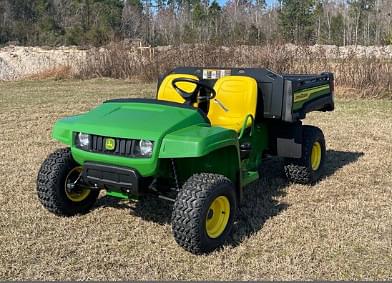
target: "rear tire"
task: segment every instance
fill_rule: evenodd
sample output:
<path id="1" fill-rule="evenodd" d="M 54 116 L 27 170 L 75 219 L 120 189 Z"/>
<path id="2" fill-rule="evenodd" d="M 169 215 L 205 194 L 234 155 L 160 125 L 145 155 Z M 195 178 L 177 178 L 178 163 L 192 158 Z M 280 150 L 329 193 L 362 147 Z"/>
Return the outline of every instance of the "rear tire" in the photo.
<path id="1" fill-rule="evenodd" d="M 178 194 L 174 206 L 172 216 L 172 228 L 175 240 L 182 247 L 186 250 L 195 254 L 206 253 L 220 247 L 225 243 L 233 225 L 237 208 L 237 204 L 235 191 L 235 187 L 229 179 L 222 175 L 206 173 L 192 175 L 184 185 L 182 189 Z"/>
<path id="2" fill-rule="evenodd" d="M 73 178 L 76 178 L 80 172 L 81 168 L 73 159 L 69 148 L 57 149 L 54 153 L 49 155 L 40 168 L 37 179 L 37 189 L 38 197 L 42 205 L 51 212 L 60 216 L 70 216 L 78 214 L 82 214 L 88 212 L 94 204 L 99 194 L 98 190 L 81 189 L 80 193 L 71 193 L 66 191 L 66 182 L 70 180 L 72 174 Z"/>
<path id="3" fill-rule="evenodd" d="M 300 159 L 296 159 L 290 158 L 285 159 L 285 173 L 288 179 L 293 182 L 303 184 L 313 184 L 318 181 L 321 177 L 323 172 L 325 159 L 326 148 L 325 143 L 325 139 L 323 133 L 319 128 L 312 126 L 303 126 L 303 134 L 302 155 Z"/>

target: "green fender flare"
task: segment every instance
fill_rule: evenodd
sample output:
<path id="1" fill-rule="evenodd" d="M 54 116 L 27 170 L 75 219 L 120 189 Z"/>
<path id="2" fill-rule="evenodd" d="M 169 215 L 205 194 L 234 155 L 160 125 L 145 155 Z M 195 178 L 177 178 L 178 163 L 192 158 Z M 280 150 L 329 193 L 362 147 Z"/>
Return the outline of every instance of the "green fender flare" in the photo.
<path id="1" fill-rule="evenodd" d="M 174 158 L 197 157 L 204 156 L 211 152 L 224 147 L 230 146 L 234 146 L 238 148 L 238 139 L 236 131 L 226 129 L 219 127 L 213 127 L 203 124 L 200 125 L 195 125 L 170 133 L 164 137 L 160 149 L 159 158 Z"/>

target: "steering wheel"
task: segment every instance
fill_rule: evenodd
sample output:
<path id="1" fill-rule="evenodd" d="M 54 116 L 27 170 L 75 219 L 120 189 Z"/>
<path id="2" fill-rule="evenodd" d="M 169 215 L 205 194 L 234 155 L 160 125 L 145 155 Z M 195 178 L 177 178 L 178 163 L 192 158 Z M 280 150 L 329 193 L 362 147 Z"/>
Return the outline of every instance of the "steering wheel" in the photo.
<path id="1" fill-rule="evenodd" d="M 201 102 L 206 101 L 213 99 L 216 95 L 216 93 L 214 89 L 210 86 L 205 83 L 199 81 L 194 79 L 188 78 L 177 78 L 172 81 L 172 85 L 175 90 L 181 95 L 181 97 L 185 99 L 185 103 L 187 104 L 191 104 L 197 101 Z M 176 83 L 183 82 L 191 83 L 196 85 L 195 90 L 192 92 L 188 92 L 180 88 Z M 209 95 L 202 96 L 198 95 L 202 89 L 206 91 L 205 92 L 211 94 Z"/>

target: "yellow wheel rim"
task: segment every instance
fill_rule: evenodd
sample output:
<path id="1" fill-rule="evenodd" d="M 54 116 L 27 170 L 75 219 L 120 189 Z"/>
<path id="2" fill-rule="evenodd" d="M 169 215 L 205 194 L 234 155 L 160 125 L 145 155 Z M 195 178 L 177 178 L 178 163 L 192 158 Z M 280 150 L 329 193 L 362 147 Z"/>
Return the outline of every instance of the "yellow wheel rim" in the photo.
<path id="1" fill-rule="evenodd" d="M 206 218 L 206 229 L 207 235 L 211 238 L 216 238 L 220 236 L 224 231 L 227 225 L 230 215 L 230 203 L 227 197 L 223 196 L 219 196 L 212 202 L 209 208 Z"/>
<path id="2" fill-rule="evenodd" d="M 320 165 L 321 161 L 321 159 L 322 155 L 321 146 L 319 142 L 315 142 L 312 147 L 311 158 L 311 166 L 313 171 L 319 170 L 318 169 Z"/>
<path id="3" fill-rule="evenodd" d="M 80 166 L 72 169 L 68 174 L 65 180 L 65 193 L 68 199 L 74 202 L 80 202 L 86 199 L 89 195 L 91 191 L 90 189 L 86 188 L 82 188 L 77 192 L 69 192 L 67 188 L 67 185 L 73 182 L 75 182 L 78 177 L 82 171 L 82 167 Z"/>

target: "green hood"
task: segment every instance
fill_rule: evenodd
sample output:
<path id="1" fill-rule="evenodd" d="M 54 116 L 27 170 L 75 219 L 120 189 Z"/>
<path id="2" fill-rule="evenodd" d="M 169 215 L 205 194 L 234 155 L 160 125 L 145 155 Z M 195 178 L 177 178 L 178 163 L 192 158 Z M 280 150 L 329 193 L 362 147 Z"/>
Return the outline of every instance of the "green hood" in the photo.
<path id="1" fill-rule="evenodd" d="M 233 131 L 218 127 L 211 127 L 207 118 L 196 109 L 185 105 L 154 100 L 127 100 L 123 99 L 107 102 L 84 114 L 64 118 L 57 121 L 52 134 L 55 139 L 71 147 L 72 156 L 77 163 L 83 165 L 86 161 L 131 168 L 136 170 L 142 177 L 155 176 L 159 170 L 160 158 L 179 158 L 203 156 L 221 147 L 234 146 L 238 148 L 237 134 Z M 73 145 L 74 132 L 81 132 L 96 135 L 116 138 L 139 139 L 148 139 L 154 141 L 152 156 L 145 158 L 132 158 L 120 155 L 89 151 L 78 148 Z"/>
<path id="2" fill-rule="evenodd" d="M 116 101 L 105 103 L 84 114 L 65 118 L 57 121 L 53 131 L 53 137 L 67 144 L 72 144 L 72 132 L 81 132 L 105 136 L 135 139 L 147 139 L 155 141 L 159 140 L 168 133 L 191 125 L 207 123 L 204 117 L 195 109 L 190 107 L 153 100 L 132 100 L 124 102 Z"/>

